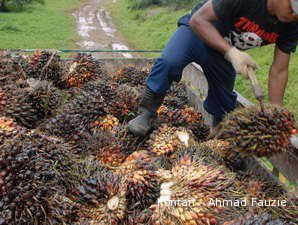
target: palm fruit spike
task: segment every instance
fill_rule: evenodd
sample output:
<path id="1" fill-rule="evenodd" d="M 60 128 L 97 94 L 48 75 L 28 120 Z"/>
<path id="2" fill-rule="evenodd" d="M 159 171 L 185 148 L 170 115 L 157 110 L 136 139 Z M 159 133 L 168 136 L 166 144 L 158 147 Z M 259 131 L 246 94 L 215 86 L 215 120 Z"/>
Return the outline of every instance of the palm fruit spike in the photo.
<path id="1" fill-rule="evenodd" d="M 133 173 L 128 173 L 126 177 L 127 191 L 126 197 L 130 210 L 141 209 L 141 210 L 148 207 L 156 201 L 159 195 L 159 193 L 160 181 L 157 173 L 155 170 L 147 169 L 142 169 L 132 172 Z"/>
<path id="2" fill-rule="evenodd" d="M 55 85 L 59 83 L 61 74 L 62 74 L 62 70 L 60 56 L 58 56 L 56 52 L 52 52 L 41 50 L 36 50 L 30 59 L 28 69 L 27 67 L 26 71 L 29 77 L 36 78 L 44 80 L 48 80 L 52 81 Z"/>
<path id="3" fill-rule="evenodd" d="M 79 53 L 75 58 L 71 65 L 70 66 L 63 79 L 65 84 L 63 85 L 67 88 L 72 87 L 79 87 L 83 84 L 91 80 L 93 80 L 99 78 L 102 74 L 102 67 L 100 63 L 95 61 L 91 54 L 81 54 Z"/>
<path id="4" fill-rule="evenodd" d="M 228 115 L 225 119 L 219 126 L 214 136 L 219 139 L 227 141 L 231 143 L 231 149 L 236 152 L 240 153 L 244 155 L 270 156 L 277 153 L 280 153 L 286 149 L 289 145 L 289 140 L 295 128 L 295 120 L 293 114 L 287 110 L 280 107 L 268 104 L 264 113 L 258 107 L 253 107 L 236 110 Z"/>
<path id="5" fill-rule="evenodd" d="M 190 156 L 186 155 L 172 168 L 170 175 L 165 182 L 161 184 L 161 189 L 160 196 L 158 200 L 158 204 L 155 204 L 150 207 L 151 213 L 148 224 L 156 225 L 159 224 L 167 224 L 171 225 L 178 224 L 192 224 L 197 225 L 206 224 L 220 224 L 221 220 L 233 218 L 232 212 L 227 208 L 209 204 L 211 198 L 225 198 L 229 192 L 228 188 L 233 184 L 234 176 L 218 167 L 214 167 L 208 164 L 204 164 L 198 160 L 196 161 L 192 160 Z M 172 202 L 176 200 L 176 203 Z"/>
<path id="6" fill-rule="evenodd" d="M 111 172 L 107 172 L 104 176 L 100 176 L 100 179 L 97 181 L 101 183 L 101 185 L 104 197 L 95 205 L 90 207 L 90 204 L 89 204 L 81 210 L 80 215 L 83 218 L 89 219 L 91 222 L 91 224 L 104 225 L 120 225 L 124 219 L 127 208 L 127 201 L 125 196 L 126 194 L 126 186 L 123 182 L 123 178 L 120 176 Z"/>
<path id="7" fill-rule="evenodd" d="M 2 178 L 0 199 L 1 203 L 0 213 L 2 224 L 66 224 L 71 223 L 72 217 L 72 211 L 75 206 L 67 196 L 73 189 L 79 179 L 76 174 L 74 157 L 70 152 L 67 144 L 56 138 L 49 137 L 43 134 L 33 131 L 21 134 L 1 146 L 0 169 Z"/>
<path id="8" fill-rule="evenodd" d="M 129 65 L 118 70 L 113 76 L 113 80 L 119 84 L 123 84 L 128 83 L 131 85 L 136 86 L 141 85 L 145 85 L 145 80 L 148 75 L 149 71 L 148 68 L 137 68 L 131 65 Z"/>
<path id="9" fill-rule="evenodd" d="M 249 213 L 245 215 L 233 220 L 229 221 L 223 223 L 223 225 L 253 225 L 257 224 L 268 225 L 285 225 L 286 223 L 279 219 L 273 219 L 271 215 L 267 213 L 263 213 L 259 215 L 256 214 L 256 215 Z"/>
<path id="10" fill-rule="evenodd" d="M 189 145 L 191 141 L 191 131 L 186 130 L 185 128 L 178 127 L 170 127 L 165 124 L 163 124 L 158 130 L 152 131 L 154 132 L 150 135 L 150 139 L 148 141 L 149 151 L 157 155 L 170 155 L 181 148 Z"/>
<path id="11" fill-rule="evenodd" d="M 99 130 L 106 131 L 110 131 L 110 132 L 115 134 L 116 133 L 116 129 L 119 125 L 119 120 L 115 117 L 112 115 L 108 115 L 110 114 L 103 116 L 99 117 L 96 121 L 91 123 L 91 131 L 94 132 L 99 129 Z"/>
<path id="12" fill-rule="evenodd" d="M 13 119 L 6 117 L 0 117 L 0 146 L 7 140 L 11 139 L 23 131 L 25 131 L 25 128 L 23 128 L 17 125 L 13 120 Z"/>

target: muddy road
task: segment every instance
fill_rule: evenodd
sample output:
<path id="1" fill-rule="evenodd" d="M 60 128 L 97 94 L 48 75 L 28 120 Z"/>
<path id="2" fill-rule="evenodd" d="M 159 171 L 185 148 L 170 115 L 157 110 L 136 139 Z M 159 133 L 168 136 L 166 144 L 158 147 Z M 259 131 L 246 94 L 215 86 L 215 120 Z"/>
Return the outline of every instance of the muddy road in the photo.
<path id="1" fill-rule="evenodd" d="M 73 13 L 74 18 L 75 16 L 78 38 L 77 45 L 79 49 L 104 49 L 123 50 L 127 50 L 129 49 L 128 45 L 123 38 L 119 32 L 115 27 L 109 14 L 105 9 L 105 4 L 114 4 L 115 0 L 87 0 L 81 5 L 82 6 Z M 133 54 L 127 53 L 101 53 L 93 53 L 93 57 L 97 58 L 123 57 L 130 58 L 138 56 L 134 53 Z"/>

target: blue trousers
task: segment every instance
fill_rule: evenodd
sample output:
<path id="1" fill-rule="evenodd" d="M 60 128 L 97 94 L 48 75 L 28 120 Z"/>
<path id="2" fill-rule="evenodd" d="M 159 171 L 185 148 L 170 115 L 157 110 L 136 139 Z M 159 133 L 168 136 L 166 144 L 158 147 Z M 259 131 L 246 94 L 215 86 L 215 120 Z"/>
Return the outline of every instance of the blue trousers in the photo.
<path id="1" fill-rule="evenodd" d="M 186 16 L 181 18 L 178 23 L 179 27 L 170 39 L 162 54 L 155 62 L 147 80 L 147 85 L 154 93 L 165 93 L 169 89 L 172 82 L 174 81 L 179 82 L 181 79 L 183 70 L 190 62 L 195 62 L 201 66 L 208 82 L 208 95 L 204 102 L 204 107 L 206 111 L 214 116 L 216 120 L 221 120 L 224 114 L 231 111 L 235 108 L 237 94 L 233 91 L 236 75 L 236 73 L 231 63 L 225 60 L 222 54 L 214 50 L 203 43 L 191 29 L 188 24 L 189 16 Z"/>

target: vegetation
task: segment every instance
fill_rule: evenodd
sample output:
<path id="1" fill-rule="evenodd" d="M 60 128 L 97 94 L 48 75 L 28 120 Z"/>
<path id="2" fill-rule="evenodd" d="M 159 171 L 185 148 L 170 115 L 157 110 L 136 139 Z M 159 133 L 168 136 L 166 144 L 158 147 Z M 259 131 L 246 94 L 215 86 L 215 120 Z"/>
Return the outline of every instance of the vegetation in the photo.
<path id="1" fill-rule="evenodd" d="M 178 7 L 186 7 L 191 4 L 194 4 L 199 1 L 191 0 L 129 0 L 129 8 L 134 9 L 143 9 L 149 6 L 155 6 L 170 5 Z"/>
<path id="2" fill-rule="evenodd" d="M 163 49 L 169 38 L 175 30 L 178 18 L 183 15 L 189 12 L 195 4 L 185 4 L 183 8 L 178 8 L 174 6 L 151 6 L 144 9 L 136 9 L 132 10 L 131 3 L 132 0 L 118 0 L 115 4 L 111 6 L 110 10 L 113 16 L 115 22 L 118 28 L 129 42 L 133 46 L 137 49 Z M 296 75 L 298 72 L 298 64 L 297 62 L 298 56 L 296 52 L 292 57 L 290 68 L 289 83 L 285 95 L 285 106 L 295 113 L 296 118 L 298 118 L 298 94 L 297 90 L 298 86 L 298 78 Z M 268 73 L 272 60 L 273 46 L 261 48 L 263 50 L 255 49 L 248 52 L 253 56 L 260 66 L 260 70 L 258 72 L 258 78 L 260 79 L 262 86 L 266 92 L 266 96 L 268 96 L 267 81 Z M 248 82 L 239 77 L 236 82 L 236 89 L 246 97 L 255 102 Z M 156 55 L 151 54 L 152 57 L 156 57 Z"/>
<path id="3" fill-rule="evenodd" d="M 24 7 L 27 4 L 34 3 L 32 2 L 44 3 L 44 0 L 0 0 L 0 12 L 6 12 L 12 9 L 20 9 Z"/>
<path id="4" fill-rule="evenodd" d="M 45 0 L 44 5 L 33 3 L 28 5 L 24 5 L 22 10 L 17 12 L 15 11 L 3 13 L 0 13 L 0 49 L 15 48 L 21 48 L 25 49 L 34 48 L 45 48 L 49 49 L 68 48 L 73 48 L 75 45 L 74 41 L 75 37 L 75 25 L 72 17 L 66 15 L 70 12 L 79 4 L 80 0 Z"/>

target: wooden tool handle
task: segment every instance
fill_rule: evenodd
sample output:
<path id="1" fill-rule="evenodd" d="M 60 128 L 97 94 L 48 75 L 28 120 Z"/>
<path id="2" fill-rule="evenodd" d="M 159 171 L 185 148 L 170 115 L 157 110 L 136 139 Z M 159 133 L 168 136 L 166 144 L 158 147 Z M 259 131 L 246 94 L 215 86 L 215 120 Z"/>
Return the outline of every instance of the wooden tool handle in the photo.
<path id="1" fill-rule="evenodd" d="M 248 68 L 248 76 L 251 82 L 252 87 L 254 91 L 255 97 L 258 99 L 262 99 L 264 98 L 264 94 L 259 82 L 256 76 L 255 72 L 253 68 Z"/>

